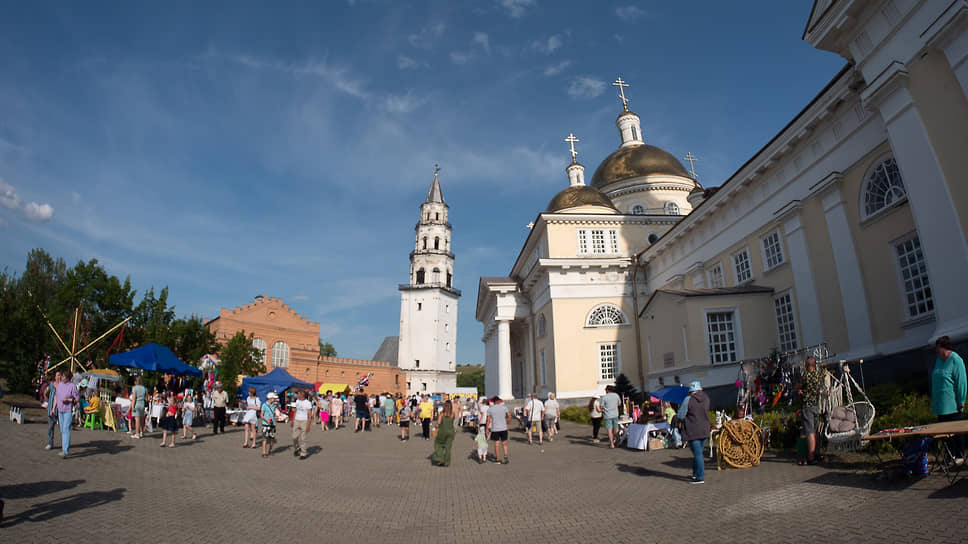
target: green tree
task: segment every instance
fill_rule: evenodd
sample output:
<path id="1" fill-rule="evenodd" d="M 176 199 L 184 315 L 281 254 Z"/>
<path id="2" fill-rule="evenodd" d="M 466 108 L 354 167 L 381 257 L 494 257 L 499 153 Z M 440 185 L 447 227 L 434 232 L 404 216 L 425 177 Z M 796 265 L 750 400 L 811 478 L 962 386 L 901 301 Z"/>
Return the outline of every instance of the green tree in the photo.
<path id="1" fill-rule="evenodd" d="M 243 375 L 249 376 L 265 373 L 265 367 L 262 360 L 262 351 L 252 346 L 253 334 L 247 336 L 244 331 L 239 331 L 221 348 L 220 357 L 219 376 L 224 388 L 232 399 L 236 395 L 238 376 Z"/>
<path id="2" fill-rule="evenodd" d="M 331 343 L 327 342 L 324 343 L 322 340 L 319 340 L 319 357 L 337 357 L 337 352 L 335 348 Z"/>
<path id="3" fill-rule="evenodd" d="M 641 393 L 634 387 L 628 377 L 622 373 L 615 378 L 615 391 L 618 395 L 627 397 L 636 403 L 640 402 Z"/>
<path id="4" fill-rule="evenodd" d="M 457 373 L 457 387 L 476 387 L 479 395 L 484 395 L 485 374 L 485 370 L 483 366 L 458 366 Z"/>
<path id="5" fill-rule="evenodd" d="M 218 352 L 219 348 L 214 335 L 205 327 L 204 320 L 198 316 L 192 316 L 188 318 L 177 318 L 170 324 L 169 331 L 170 347 L 179 358 L 190 364 L 197 364 L 205 354 Z"/>

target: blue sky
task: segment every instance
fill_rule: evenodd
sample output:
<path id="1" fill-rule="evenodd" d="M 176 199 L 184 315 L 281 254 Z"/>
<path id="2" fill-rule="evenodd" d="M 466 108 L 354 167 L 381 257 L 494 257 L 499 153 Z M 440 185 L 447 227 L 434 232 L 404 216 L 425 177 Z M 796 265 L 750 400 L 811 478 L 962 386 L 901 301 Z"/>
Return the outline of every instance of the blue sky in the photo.
<path id="1" fill-rule="evenodd" d="M 635 2 L 524 0 L 432 1 L 330 0 L 308 2 L 22 2 L 5 5 L 0 29 L 0 265 L 20 274 L 29 248 L 42 247 L 70 263 L 97 257 L 113 275 L 130 275 L 140 295 L 148 286 L 169 286 L 177 314 L 215 317 L 220 308 L 244 304 L 258 294 L 282 297 L 304 316 L 321 323 L 321 335 L 345 357 L 370 358 L 384 336 L 399 334 L 399 283 L 406 282 L 414 224 L 437 162 L 454 229 L 455 285 L 463 290 L 458 325 L 458 362 L 482 362 L 481 328 L 473 316 L 479 275 L 506 275 L 528 231 L 525 226 L 568 181 L 564 170 L 571 158 L 562 139 L 574 131 L 587 176 L 620 141 L 613 121 L 621 109 L 612 82 L 619 75 L 629 82 L 630 108 L 641 116 L 645 140 L 681 157 L 690 151 L 701 159 L 695 167 L 706 186 L 718 185 L 782 128 L 841 69 L 843 59 L 811 48 L 800 39 L 812 2 Z"/>

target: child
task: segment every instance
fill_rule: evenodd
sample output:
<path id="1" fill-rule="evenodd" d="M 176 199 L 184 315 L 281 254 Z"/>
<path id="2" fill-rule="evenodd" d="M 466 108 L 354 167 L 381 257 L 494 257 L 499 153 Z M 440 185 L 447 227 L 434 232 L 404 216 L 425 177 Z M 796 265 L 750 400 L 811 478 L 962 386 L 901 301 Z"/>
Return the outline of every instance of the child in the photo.
<path id="1" fill-rule="evenodd" d="M 276 393 L 269 391 L 266 402 L 262 404 L 260 411 L 260 428 L 263 439 L 262 450 L 262 457 L 267 457 L 271 452 L 275 439 L 276 426 L 275 423 L 277 411 L 276 403 L 278 398 Z"/>
<path id="2" fill-rule="evenodd" d="M 410 434 L 410 430 L 409 428 L 412 417 L 412 412 L 409 404 L 404 403 L 398 412 L 399 416 L 400 433 L 400 440 L 403 441 L 409 440 Z"/>
<path id="3" fill-rule="evenodd" d="M 485 463 L 488 450 L 488 443 L 486 435 L 485 426 L 483 425 L 478 425 L 478 432 L 474 440 L 476 444 L 478 460 L 480 464 Z"/>
<path id="4" fill-rule="evenodd" d="M 192 427 L 195 409 L 195 405 L 192 394 L 190 392 L 184 396 L 183 409 L 183 422 L 182 420 L 183 427 L 182 438 L 187 439 L 187 433 L 191 433 L 192 440 L 197 439 L 197 435 L 193 431 Z"/>
<path id="5" fill-rule="evenodd" d="M 164 409 L 160 424 L 163 430 L 163 434 L 161 447 L 166 447 L 173 448 L 175 443 L 175 438 L 177 427 L 176 416 L 178 407 L 177 402 L 173 393 L 169 393 L 167 399 L 167 404 Z M 170 433 L 171 439 L 171 443 L 167 445 L 167 437 Z"/>

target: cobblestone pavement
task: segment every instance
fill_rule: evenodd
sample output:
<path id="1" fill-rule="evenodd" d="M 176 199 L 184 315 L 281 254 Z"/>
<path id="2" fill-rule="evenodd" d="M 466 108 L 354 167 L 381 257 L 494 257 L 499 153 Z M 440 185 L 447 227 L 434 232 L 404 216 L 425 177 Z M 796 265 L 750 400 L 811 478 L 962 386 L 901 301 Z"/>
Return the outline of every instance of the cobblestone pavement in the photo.
<path id="1" fill-rule="evenodd" d="M 588 427 L 564 423 L 562 437 L 542 448 L 528 446 L 522 433 L 512 432 L 510 465 L 479 465 L 471 456 L 473 435 L 458 433 L 450 468 L 430 466 L 432 443 L 416 438 L 406 443 L 398 441 L 396 426 L 357 434 L 348 429 L 321 433 L 316 425 L 309 436 L 310 458 L 301 461 L 293 457 L 288 427 L 280 427 L 278 451 L 264 460 L 257 450 L 241 449 L 241 429 L 213 437 L 206 428 L 195 442 L 179 441 L 175 449 L 160 448 L 160 433 L 138 441 L 110 431 L 75 431 L 71 458 L 60 460 L 56 449 L 45 452 L 46 424 L 0 423 L 0 497 L 6 500 L 6 520 L 0 529 L 0 541 L 13 543 L 135 539 L 157 542 L 224 542 L 231 537 L 247 537 L 246 542 L 286 541 L 304 534 L 317 538 L 350 538 L 358 542 L 577 542 L 668 542 L 677 538 L 712 539 L 723 542 L 889 541 L 963 542 L 967 540 L 968 479 L 951 486 L 940 476 L 891 483 L 876 481 L 870 476 L 820 467 L 797 467 L 787 459 L 767 457 L 758 468 L 717 472 L 709 461 L 705 485 L 688 485 L 692 459 L 684 449 L 647 452 L 611 449 L 587 440 Z"/>

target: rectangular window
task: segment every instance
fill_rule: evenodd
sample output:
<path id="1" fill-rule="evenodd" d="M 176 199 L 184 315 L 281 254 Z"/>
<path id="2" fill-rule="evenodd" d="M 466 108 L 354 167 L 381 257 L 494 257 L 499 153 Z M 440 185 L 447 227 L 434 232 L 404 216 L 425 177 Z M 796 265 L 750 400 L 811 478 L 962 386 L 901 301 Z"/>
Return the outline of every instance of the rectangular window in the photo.
<path id="1" fill-rule="evenodd" d="M 744 283 L 752 279 L 752 275 L 751 266 L 748 249 L 745 248 L 732 256 L 734 265 L 736 281 L 737 285 Z"/>
<path id="2" fill-rule="evenodd" d="M 616 229 L 578 229 L 578 254 L 613 254 L 618 252 L 618 237 Z"/>
<path id="3" fill-rule="evenodd" d="M 725 284 L 723 270 L 721 262 L 718 262 L 707 271 L 709 287 L 712 288 L 720 288 L 725 287 Z"/>
<path id="4" fill-rule="evenodd" d="M 778 231 L 774 231 L 762 239 L 763 255 L 765 266 L 765 270 L 769 270 L 778 266 L 784 262 L 784 257 Z"/>
<path id="5" fill-rule="evenodd" d="M 419 368 L 420 366 L 420 362 L 419 360 L 415 360 L 415 368 Z"/>
<path id="6" fill-rule="evenodd" d="M 737 345 L 733 311 L 718 311 L 706 313 L 707 331 L 707 337 L 711 364 L 728 363 L 737 361 Z"/>
<path id="7" fill-rule="evenodd" d="M 898 261 L 899 272 L 902 286 L 905 311 L 908 318 L 915 318 L 934 312 L 933 299 L 924 257 L 921 247 L 919 237 L 915 235 L 895 244 L 894 248 Z"/>
<path id="8" fill-rule="evenodd" d="M 599 344 L 600 374 L 600 380 L 607 381 L 614 380 L 619 371 L 619 357 L 618 342 Z"/>
<path id="9" fill-rule="evenodd" d="M 422 309 L 422 303 L 418 302 L 417 305 L 417 311 L 421 311 Z"/>
<path id="10" fill-rule="evenodd" d="M 791 292 L 787 292 L 774 299 L 776 317 L 778 333 L 778 349 L 782 352 L 791 351 L 798 348 L 798 342 L 795 321 Z"/>
<path id="11" fill-rule="evenodd" d="M 541 350 L 539 353 L 539 359 L 540 381 L 542 386 L 547 386 L 547 372 L 545 351 Z"/>

